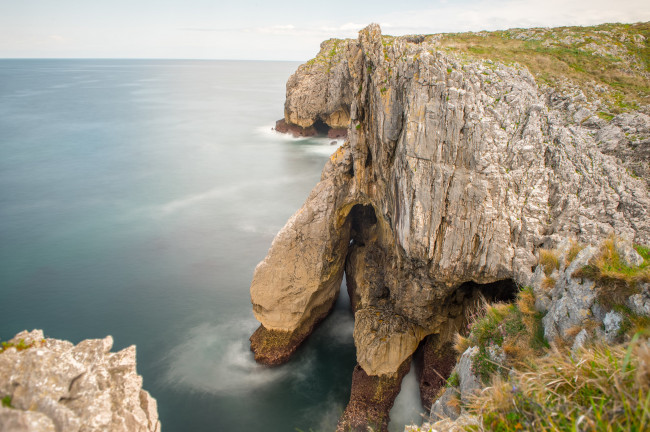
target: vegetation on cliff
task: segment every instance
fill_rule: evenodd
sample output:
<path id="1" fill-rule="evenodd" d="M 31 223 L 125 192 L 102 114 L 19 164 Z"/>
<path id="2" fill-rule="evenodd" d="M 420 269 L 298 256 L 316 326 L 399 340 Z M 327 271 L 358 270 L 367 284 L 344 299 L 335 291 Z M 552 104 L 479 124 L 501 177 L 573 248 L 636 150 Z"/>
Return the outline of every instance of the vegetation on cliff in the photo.
<path id="1" fill-rule="evenodd" d="M 607 101 L 609 112 L 603 112 L 603 117 L 628 111 L 650 103 L 650 23 L 631 24 L 606 24 L 589 27 L 577 27 L 518 29 L 489 32 L 446 34 L 433 36 L 444 50 L 458 53 L 468 57 L 487 59 L 507 64 L 518 63 L 527 67 L 539 80 L 552 86 L 561 86 L 569 79 L 585 89 L 588 96 L 603 98 Z"/>
<path id="2" fill-rule="evenodd" d="M 492 383 L 468 407 L 469 412 L 482 416 L 482 426 L 477 429 L 499 432 L 527 430 L 544 431 L 574 431 L 578 430 L 609 431 L 642 431 L 650 428 L 650 347 L 645 340 L 636 337 L 629 344 L 613 346 L 601 344 L 579 350 L 573 354 L 568 350 L 554 349 L 545 356 L 511 371 L 507 380 L 496 374 Z"/>
<path id="3" fill-rule="evenodd" d="M 462 381 L 468 378 L 453 372 L 439 396 L 442 403 L 454 407 L 456 414 L 435 423 L 407 429 L 412 431 L 453 430 L 510 432 L 524 430 L 547 431 L 641 431 L 650 428 L 650 318 L 644 308 L 648 308 L 650 255 L 647 247 L 630 243 L 611 236 L 591 252 L 587 249 L 581 259 L 585 262 L 575 271 L 570 265 L 585 247 L 573 241 L 560 250 L 540 250 L 539 267 L 545 278 L 542 290 L 556 287 L 546 282 L 552 274 L 560 278 L 588 279 L 595 282 L 584 286 L 596 293 L 596 310 L 601 310 L 601 319 L 592 315 L 549 343 L 545 339 L 541 313 L 538 309 L 534 290 L 527 288 L 522 289 L 513 303 L 482 304 L 471 312 L 466 337 L 458 335 L 456 349 L 459 354 L 472 352 L 471 373 L 482 380 L 483 389 L 472 389 L 473 395 L 466 397 L 462 393 Z M 592 336 L 576 337 L 581 331 Z M 608 321 L 608 316 L 618 318 Z"/>

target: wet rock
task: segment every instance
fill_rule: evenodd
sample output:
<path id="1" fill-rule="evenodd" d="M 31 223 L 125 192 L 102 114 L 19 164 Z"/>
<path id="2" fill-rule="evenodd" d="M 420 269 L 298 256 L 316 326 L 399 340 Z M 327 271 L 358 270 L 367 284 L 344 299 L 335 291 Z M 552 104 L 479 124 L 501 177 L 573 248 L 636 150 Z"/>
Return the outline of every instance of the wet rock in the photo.
<path id="1" fill-rule="evenodd" d="M 401 365 L 393 376 L 369 376 L 358 364 L 355 368 L 352 377 L 352 390 L 349 402 L 337 425 L 336 432 L 365 432 L 371 429 L 378 432 L 388 432 L 389 413 L 400 390 L 402 378 L 409 372 L 411 360 L 410 358 Z"/>

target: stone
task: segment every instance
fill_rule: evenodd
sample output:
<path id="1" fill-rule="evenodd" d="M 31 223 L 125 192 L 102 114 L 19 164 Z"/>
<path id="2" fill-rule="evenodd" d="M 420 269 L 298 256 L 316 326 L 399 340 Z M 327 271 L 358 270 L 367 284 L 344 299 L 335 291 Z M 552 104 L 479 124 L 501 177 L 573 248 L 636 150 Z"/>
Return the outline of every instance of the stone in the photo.
<path id="1" fill-rule="evenodd" d="M 574 353 L 583 347 L 586 342 L 588 338 L 588 334 L 586 330 L 587 329 L 582 329 L 576 336 L 573 343 L 571 350 Z"/>
<path id="2" fill-rule="evenodd" d="M 425 339 L 424 344 L 421 349 L 421 360 L 415 364 L 421 364 L 421 369 L 418 374 L 419 378 L 420 395 L 422 406 L 428 407 L 432 405 L 439 390 L 447 385 L 447 380 L 451 374 L 457 359 L 457 355 L 452 343 L 440 343 L 437 337 L 430 336 Z"/>
<path id="3" fill-rule="evenodd" d="M 619 313 L 615 311 L 609 311 L 605 316 L 603 321 L 605 336 L 608 342 L 613 343 L 618 339 L 619 334 L 623 320 L 623 316 Z"/>
<path id="4" fill-rule="evenodd" d="M 631 241 L 618 238 L 615 238 L 614 243 L 615 248 L 618 254 L 628 266 L 632 267 L 636 267 L 642 265 L 644 261 L 643 257 L 635 250 Z"/>
<path id="5" fill-rule="evenodd" d="M 461 403 L 466 405 L 469 401 L 470 397 L 482 388 L 481 382 L 474 370 L 473 363 L 473 358 L 479 352 L 478 347 L 470 347 L 461 355 L 455 370 L 458 374 Z"/>
<path id="6" fill-rule="evenodd" d="M 432 406 L 430 418 L 434 421 L 438 421 L 447 418 L 455 420 L 459 417 L 461 412 L 460 407 L 460 392 L 454 387 L 447 387 L 440 398 L 436 400 Z"/>
<path id="7" fill-rule="evenodd" d="M 569 331 L 581 325 L 588 319 L 593 317 L 592 307 L 597 306 L 595 285 L 594 281 L 573 277 L 574 272 L 587 264 L 597 251 L 595 247 L 589 246 L 580 251 L 568 267 L 563 269 L 556 281 L 555 287 L 552 291 L 552 299 L 547 313 L 542 320 L 544 328 L 544 335 L 549 342 L 553 342 L 558 338 L 566 338 Z"/>
<path id="8" fill-rule="evenodd" d="M 317 57 L 299 68 L 286 85 L 285 122 L 306 128 L 322 122 L 333 128 L 347 128 L 347 141 L 326 164 L 320 181 L 304 204 L 277 235 L 264 261 L 257 266 L 251 286 L 252 310 L 262 326 L 250 344 L 258 360 L 269 363 L 283 362 L 326 314 L 336 298 L 344 272 L 355 317 L 354 337 L 358 363 L 368 376 L 391 378 L 427 337 L 436 336 L 441 345 L 450 341 L 452 334 L 466 324 L 465 313 L 479 293 L 489 291 L 493 283 L 520 286 L 541 283 L 542 276 L 534 270 L 540 248 L 553 249 L 568 238 L 584 244 L 596 244 L 615 233 L 636 243 L 650 244 L 648 184 L 617 156 L 630 154 L 617 130 L 605 131 L 609 123 L 595 115 L 598 105 L 588 101 L 584 88 L 568 84 L 553 89 L 541 83 L 524 67 L 463 57 L 439 50 L 435 37 L 384 37 L 375 23 L 362 30 L 356 40 L 332 40 L 324 42 Z M 577 267 L 586 263 L 595 249 L 585 248 L 568 267 L 557 271 L 555 287 L 535 306 L 548 312 L 544 322 L 546 338 L 565 337 L 592 316 L 596 297 L 593 283 L 572 276 Z M 649 117 L 632 112 L 613 123 L 623 133 L 645 134 Z M 469 283 L 484 286 L 465 290 Z M 646 145 L 637 145 L 642 156 Z"/>
<path id="9" fill-rule="evenodd" d="M 646 283 L 640 286 L 640 292 L 629 297 L 627 305 L 635 314 L 640 315 L 650 316 L 650 283 Z"/>
<path id="10" fill-rule="evenodd" d="M 112 337 L 82 341 L 76 346 L 69 342 L 44 337 L 41 330 L 19 332 L 9 343 L 10 347 L 0 353 L 0 397 L 10 397 L 12 408 L 0 408 L 0 430 L 7 431 L 116 431 L 160 432 L 156 401 L 142 387 L 142 377 L 136 373 L 135 347 L 131 346 L 115 353 L 110 353 L 113 343 Z"/>
<path id="11" fill-rule="evenodd" d="M 405 432 L 464 432 L 468 430 L 476 430 L 480 428 L 481 422 L 478 417 L 468 414 L 464 414 L 453 420 L 451 418 L 447 418 L 431 423 L 427 422 L 420 427 L 412 426 L 408 426 L 405 428 Z"/>

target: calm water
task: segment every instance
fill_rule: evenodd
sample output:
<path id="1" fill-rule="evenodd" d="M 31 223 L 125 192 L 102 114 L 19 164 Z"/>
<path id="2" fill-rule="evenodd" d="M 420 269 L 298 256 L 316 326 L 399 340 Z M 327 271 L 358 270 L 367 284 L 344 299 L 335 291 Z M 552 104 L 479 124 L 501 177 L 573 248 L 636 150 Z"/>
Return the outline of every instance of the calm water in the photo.
<path id="1" fill-rule="evenodd" d="M 352 332 L 353 323 L 346 294 L 341 296 L 333 315 L 322 325 L 288 365 L 271 369 L 254 364 L 247 338 L 256 327 L 248 290 L 254 267 L 264 257 L 276 232 L 300 205 L 317 182 L 326 159 L 335 149 L 327 139 L 295 140 L 270 131 L 275 120 L 282 116 L 285 81 L 299 64 L 286 62 L 61 60 L 0 60 L 0 339 L 4 341 L 23 329 L 42 328 L 47 336 L 74 341 L 113 334 L 116 350 L 136 343 L 139 372 L 144 376 L 144 386 L 158 401 L 163 431 L 331 431 L 346 403 L 355 359 Z M 405 381 L 391 428 L 398 431 L 407 419 L 418 417 L 414 376 Z"/>

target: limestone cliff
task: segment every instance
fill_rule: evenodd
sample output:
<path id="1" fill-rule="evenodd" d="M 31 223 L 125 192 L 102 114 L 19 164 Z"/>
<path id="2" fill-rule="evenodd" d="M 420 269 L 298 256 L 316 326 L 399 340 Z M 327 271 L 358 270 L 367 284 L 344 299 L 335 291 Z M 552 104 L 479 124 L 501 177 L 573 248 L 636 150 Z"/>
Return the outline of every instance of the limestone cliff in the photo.
<path id="1" fill-rule="evenodd" d="M 553 248 L 567 237 L 593 245 L 614 232 L 638 243 L 650 244 L 648 177 L 648 136 L 647 95 L 622 84 L 622 94 L 611 99 L 593 96 L 606 84 L 567 72 L 541 80 L 534 69 L 500 59 L 487 59 L 482 50 L 460 49 L 442 36 L 384 37 L 376 24 L 361 30 L 358 39 L 325 43 L 317 59 L 299 68 L 287 85 L 286 121 L 305 127 L 318 120 L 339 126 L 348 121 L 348 141 L 329 159 L 319 184 L 276 237 L 265 260 L 257 266 L 251 286 L 253 310 L 261 325 L 251 340 L 257 360 L 273 364 L 284 361 L 333 306 L 344 272 L 355 315 L 354 337 L 359 365 L 367 380 L 377 380 L 367 389 L 384 388 L 388 409 L 392 403 L 390 388 L 423 340 L 434 355 L 431 362 L 453 366 L 447 347 L 454 332 L 464 324 L 466 308 L 480 295 L 497 300 L 512 297 L 516 286 L 530 283 L 540 247 Z M 346 410 L 340 427 L 364 427 L 356 420 Z M 647 66 L 631 72 L 636 80 L 648 81 Z M 624 130 L 633 130 L 636 135 L 632 152 Z M 623 101 L 634 108 L 617 115 Z M 383 414 L 372 420 L 384 424 Z M 647 41 L 632 39 L 646 48 Z"/>
<path id="2" fill-rule="evenodd" d="M 114 353 L 110 352 L 114 340 L 109 336 L 104 339 L 86 340 L 76 345 L 66 341 L 44 338 L 41 329 L 30 332 L 21 332 L 3 346 L 0 356 L 0 396 L 3 402 L 0 408 L 0 431 L 22 432 L 127 431 L 160 432 L 156 401 L 142 387 L 142 377 L 136 373 L 135 346 Z"/>

